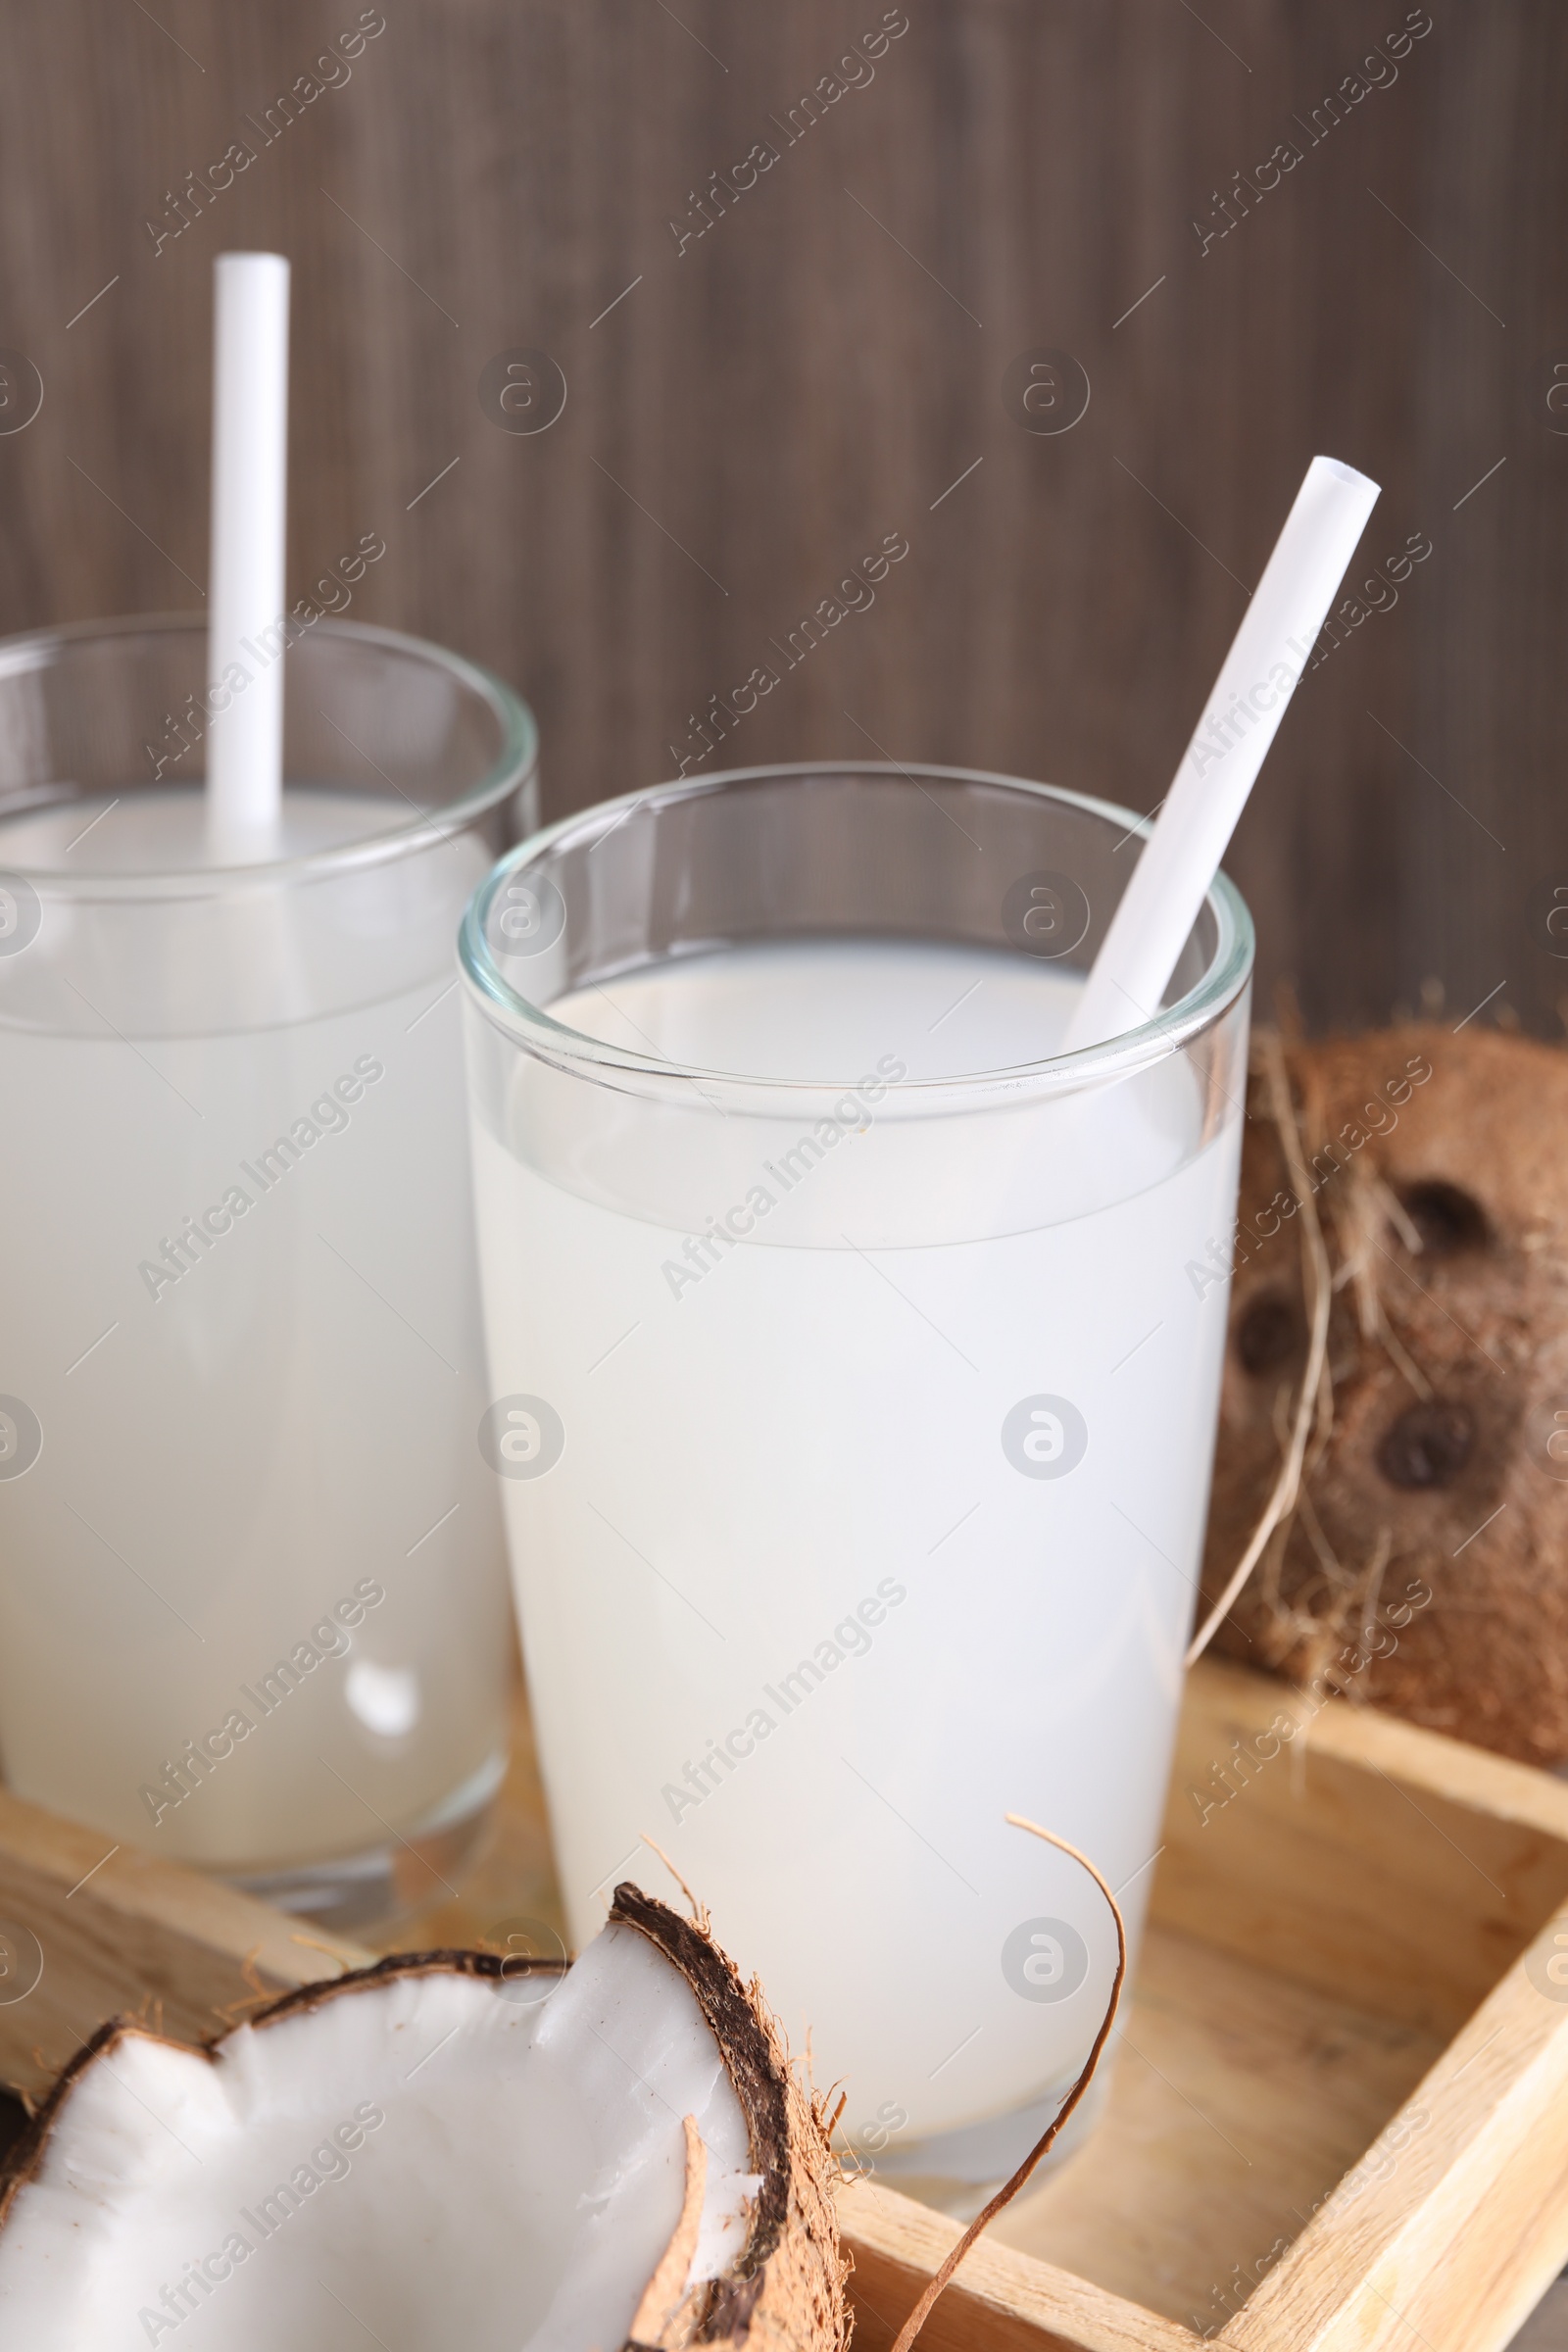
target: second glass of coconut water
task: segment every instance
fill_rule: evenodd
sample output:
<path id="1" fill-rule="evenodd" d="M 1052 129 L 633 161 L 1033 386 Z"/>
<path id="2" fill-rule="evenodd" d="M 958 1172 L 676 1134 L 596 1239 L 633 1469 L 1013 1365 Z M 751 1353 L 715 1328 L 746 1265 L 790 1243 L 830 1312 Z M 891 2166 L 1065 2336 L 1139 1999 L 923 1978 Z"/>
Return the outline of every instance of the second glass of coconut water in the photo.
<path id="1" fill-rule="evenodd" d="M 1056 1050 L 1142 841 L 1138 819 L 1070 791 L 954 769 L 839 765 L 750 771 L 669 785 L 565 820 L 512 855 L 476 895 L 463 937 L 480 1247 L 492 1391 L 480 1440 L 503 1498 L 551 1817 L 574 1936 L 588 1938 L 618 1877 L 650 1868 L 644 1838 L 659 1841 L 828 2081 L 849 2082 L 848 2140 L 885 2173 L 959 2208 L 1022 2158 L 1077 2073 L 1108 1999 L 1114 1925 L 1085 1873 L 1004 1819 L 1030 1815 L 1095 1857 L 1138 1935 L 1152 1876 L 1197 1585 L 1227 1318 L 1213 1264 L 1233 1229 L 1252 934 L 1236 891 L 1216 880 L 1156 1019 L 1091 1051 Z"/>
<path id="2" fill-rule="evenodd" d="M 214 858 L 202 792 L 207 636 L 200 619 L 95 624 L 0 646 L 0 1771 L 18 1792 L 126 1843 L 223 1872 L 274 1900 L 344 1924 L 436 1894 L 483 1821 L 505 1764 L 510 1628 L 499 1512 L 473 1435 L 483 1398 L 453 938 L 465 900 L 534 812 L 534 732 L 528 713 L 500 683 L 453 656 L 382 630 L 322 619 L 289 649 L 282 832 L 259 863 Z"/>

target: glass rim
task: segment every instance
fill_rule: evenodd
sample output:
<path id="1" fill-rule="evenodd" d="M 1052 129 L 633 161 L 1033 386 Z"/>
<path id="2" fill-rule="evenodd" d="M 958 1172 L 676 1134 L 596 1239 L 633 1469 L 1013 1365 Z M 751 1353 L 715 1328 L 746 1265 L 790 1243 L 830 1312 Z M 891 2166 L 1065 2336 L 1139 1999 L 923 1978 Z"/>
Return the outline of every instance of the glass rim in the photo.
<path id="1" fill-rule="evenodd" d="M 793 776 L 863 776 L 990 784 L 1082 810 L 1147 842 L 1152 821 L 1107 801 L 1058 785 L 990 771 L 928 763 L 816 760 L 730 769 L 647 787 L 564 817 L 531 835 L 500 860 L 469 900 L 459 934 L 460 966 L 473 1004 L 519 1047 L 564 1073 L 637 1093 L 700 1088 L 702 1102 L 744 1109 L 771 1097 L 797 1102 L 842 1092 L 855 1078 L 780 1079 L 689 1064 L 607 1043 L 563 1024 L 511 987 L 491 954 L 486 930 L 494 898 L 523 870 L 563 847 L 607 837 L 638 811 Z M 1221 867 L 1204 899 L 1217 929 L 1214 949 L 1205 971 L 1176 1004 L 1109 1041 L 1027 1063 L 941 1078 L 898 1081 L 888 1092 L 905 1109 L 956 1111 L 978 1102 L 1067 1093 L 1132 1074 L 1186 1049 L 1228 1011 L 1250 982 L 1255 941 L 1251 918 L 1240 892 Z"/>
<path id="2" fill-rule="evenodd" d="M 422 808 L 410 798 L 410 819 L 337 845 L 289 858 L 129 873 L 106 873 L 27 864 L 3 869 L 43 887 L 50 898 L 61 902 L 142 901 L 228 896 L 241 891 L 312 882 L 416 855 L 466 829 L 525 785 L 538 769 L 538 727 L 529 705 L 502 679 L 472 660 L 427 640 L 377 624 L 323 614 L 308 631 L 391 652 L 444 671 L 489 709 L 500 726 L 501 746 L 485 774 L 440 808 Z M 11 677 L 42 665 L 38 657 L 53 648 L 142 636 L 207 635 L 207 618 L 200 612 L 166 612 L 59 624 L 0 639 L 0 690 Z M 21 814 L 52 804 L 30 796 L 24 804 L 0 814 Z"/>

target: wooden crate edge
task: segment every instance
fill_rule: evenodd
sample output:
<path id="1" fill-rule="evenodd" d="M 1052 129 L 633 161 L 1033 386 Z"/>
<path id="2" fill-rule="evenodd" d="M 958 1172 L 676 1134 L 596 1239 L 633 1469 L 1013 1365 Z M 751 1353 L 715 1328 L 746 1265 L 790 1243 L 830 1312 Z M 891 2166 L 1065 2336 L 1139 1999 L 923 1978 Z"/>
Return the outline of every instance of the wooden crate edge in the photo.
<path id="1" fill-rule="evenodd" d="M 1331 1697 L 1308 1716 L 1299 1735 L 1308 1750 L 1367 1771 L 1382 1773 L 1409 1787 L 1510 1823 L 1536 1829 L 1568 1844 L 1568 1783 L 1533 1765 L 1520 1763 L 1347 1698 Z M 1247 1730 L 1260 1729 L 1307 1697 L 1289 1683 L 1242 1665 L 1206 1657 L 1197 1662 L 1188 1676 L 1186 1703 L 1217 1723 L 1225 1720 Z"/>
<path id="2" fill-rule="evenodd" d="M 1188 2329 L 1054 2265 L 984 2238 L 976 2244 L 930 2317 L 921 2339 L 926 2352 L 1194 2352 L 1201 2340 Z M 867 2327 L 862 2306 L 856 2340 L 881 2341 L 880 2328 L 890 2336 L 960 2232 L 957 2223 L 864 2178 L 850 2180 L 839 2194 L 840 2232 L 857 2268 L 850 2289 L 873 2304 L 878 2332 Z"/>
<path id="3" fill-rule="evenodd" d="M 0 2005 L 0 2081 L 25 2094 L 44 2088 L 96 2026 L 119 2014 L 151 2014 L 164 2030 L 193 2040 L 212 2036 L 262 1996 L 341 1974 L 375 1957 L 356 1944 L 314 1929 L 182 1864 L 124 1847 L 0 1788 L 0 1911 L 35 1940 L 42 1974 L 24 1996 Z"/>
<path id="4" fill-rule="evenodd" d="M 1406 2352 L 1414 2339 L 1436 2352 L 1499 2352 L 1568 2259 L 1568 1998 L 1543 1991 L 1543 1970 L 1568 1936 L 1567 1909 L 1547 1924 L 1474 2015 L 1217 2340 L 1238 2352 Z"/>

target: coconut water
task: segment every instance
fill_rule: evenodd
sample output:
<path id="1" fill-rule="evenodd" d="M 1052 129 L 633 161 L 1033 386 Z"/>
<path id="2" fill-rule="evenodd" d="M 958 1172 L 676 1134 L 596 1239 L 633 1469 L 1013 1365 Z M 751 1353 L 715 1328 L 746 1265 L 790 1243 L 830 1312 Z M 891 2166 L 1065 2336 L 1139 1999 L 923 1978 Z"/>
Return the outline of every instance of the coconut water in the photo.
<path id="1" fill-rule="evenodd" d="M 1139 1083 L 997 1114 L 899 1118 L 901 1087 L 1037 1062 L 1061 1038 L 1079 983 L 1055 968 L 995 951 L 889 940 L 816 940 L 725 949 L 606 980 L 549 1007 L 564 1026 L 699 1070 L 843 1083 L 828 1118 L 796 1116 L 774 1089 L 765 1117 L 692 1079 L 687 1102 L 639 1122 L 623 1094 L 517 1063 L 501 1116 L 475 1124 L 476 1183 L 492 1389 L 492 1430 L 556 1844 L 574 1936 L 590 1936 L 618 1877 L 660 1871 L 643 1838 L 656 1839 L 711 1911 L 718 1938 L 759 1971 L 798 2048 L 810 2028 L 817 2082 L 851 2081 L 850 2136 L 882 2156 L 1059 2093 L 1085 2053 L 1109 1992 L 1115 1936 L 1102 1899 L 1073 1864 L 1004 1822 L 1024 1812 L 1093 1854 L 1137 1930 L 1154 1858 L 1199 1565 L 1225 1324 L 1223 1265 L 1235 1200 L 1240 1106 L 1204 1113 L 1194 1068 L 1178 1054 Z"/>
<path id="2" fill-rule="evenodd" d="M 44 905 L 38 938 L 0 964 L 0 1767 L 18 1793 L 154 1852 L 247 1873 L 365 1853 L 483 1800 L 503 1755 L 509 1630 L 494 1488 L 473 1442 L 482 1399 L 452 927 L 488 853 L 462 837 L 421 856 L 422 884 L 395 866 L 367 872 L 319 922 L 308 885 L 222 906 L 223 957 L 185 955 L 182 901 L 168 905 L 165 972 L 130 975 L 157 1018 L 125 1013 L 103 944 L 114 906 L 50 903 L 47 873 L 196 872 L 207 859 L 200 791 L 158 791 L 48 809 L 0 825 L 0 869 L 37 874 Z M 291 790 L 277 857 L 298 858 L 408 822 L 407 803 Z M 225 1029 L 219 994 L 243 1000 L 246 962 L 270 984 L 291 956 L 315 974 L 286 1018 Z"/>

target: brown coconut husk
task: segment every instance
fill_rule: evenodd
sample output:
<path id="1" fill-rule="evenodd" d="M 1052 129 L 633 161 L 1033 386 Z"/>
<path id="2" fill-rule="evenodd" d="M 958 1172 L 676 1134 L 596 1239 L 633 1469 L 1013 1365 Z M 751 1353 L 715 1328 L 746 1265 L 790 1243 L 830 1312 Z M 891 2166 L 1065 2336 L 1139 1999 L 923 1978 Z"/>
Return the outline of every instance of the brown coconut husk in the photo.
<path id="1" fill-rule="evenodd" d="M 701 2209 L 707 2156 L 693 2118 L 686 2118 L 686 2189 L 676 2230 L 642 2297 L 624 2352 L 686 2352 L 686 2346 L 747 2347 L 747 2352 L 846 2352 L 850 2328 L 833 2199 L 836 2173 L 823 2102 L 804 2088 L 756 1979 L 747 1985 L 709 1934 L 705 1916 L 690 1924 L 629 1883 L 616 1887 L 609 1918 L 644 1936 L 676 1968 L 690 1987 L 722 2053 L 747 2123 L 750 2168 L 760 2177 L 744 2247 L 723 2278 L 685 2290 Z M 491 1951 L 438 1950 L 393 1956 L 336 1979 L 291 1990 L 261 2009 L 248 2030 L 261 2031 L 286 2017 L 347 1999 L 390 1979 L 445 1972 L 514 1983 L 523 1976 L 564 1974 L 564 1960 L 533 1959 L 523 1963 Z M 142 2034 L 190 2051 L 193 2046 L 122 2017 L 101 2027 L 63 2071 L 9 2158 L 0 2187 L 0 2228 L 13 2201 L 41 2167 L 47 2142 L 79 2081 L 127 2037 Z M 220 2035 L 192 2052 L 212 2060 L 227 2036 Z"/>
<path id="2" fill-rule="evenodd" d="M 1124 1919 L 1115 1895 L 1096 1864 L 1069 1840 L 1022 1816 L 1008 1813 L 1007 1822 L 1069 1855 L 1094 1881 L 1110 1910 L 1117 1940 L 1117 1960 L 1106 2008 L 1083 2066 L 1049 2126 L 1009 2177 L 969 2223 L 925 2286 L 897 2334 L 891 2352 L 911 2352 L 931 2312 L 982 2232 L 1025 2186 L 1084 2098 L 1097 2072 L 1119 2009 L 1129 1960 Z M 781 2067 L 799 2127 L 809 2134 L 812 2151 L 829 2143 L 833 2119 L 818 2095 L 803 2093 L 790 2067 L 779 2033 L 755 1979 L 744 1997 L 755 2017 L 766 2028 L 772 2061 Z M 828 2331 L 833 2317 L 808 2288 L 786 2295 L 777 2306 L 785 2332 L 763 2334 L 759 2341 L 781 2352 L 814 2352 L 842 2340 Z M 708 1914 L 660 1845 L 644 1838 L 681 1886 L 694 1912 L 692 1959 L 700 1974 L 687 1977 L 716 2034 L 719 2030 L 702 1987 L 717 1959 L 730 1982 L 723 2000 L 732 2004 L 742 1988 L 734 1969 L 710 1941 Z M 695 2238 L 695 2213 L 700 2208 L 702 2180 L 694 2132 L 688 2131 L 687 2194 L 667 2259 L 671 2278 L 684 2277 L 681 2249 Z M 672 2333 L 669 2344 L 748 2341 L 747 2328 L 767 2313 L 761 2300 L 748 2308 L 734 2336 Z M 823 2211 L 811 2200 L 804 2240 L 816 2241 L 823 2221 L 833 2230 L 832 2245 L 837 2248 L 836 2223 L 830 2201 Z M 632 1911 L 620 1909 L 621 1896 L 637 1890 L 618 1887 L 612 1915 L 639 1924 Z M 624 2352 L 644 2352 L 635 2331 Z M 760 2110 L 770 2118 L 775 2112 L 770 2092 Z M 761 2134 L 764 2141 L 779 2129 L 772 2120 Z M 668 1944 L 662 1946 L 680 1967 L 686 1965 Z M 648 2295 L 659 2292 L 662 2263 Z M 743 2090 L 749 2121 L 753 2111 Z M 656 1905 L 665 1922 L 672 1916 Z M 715 2306 L 715 2319 L 728 2316 Z M 662 2348 L 662 2335 L 650 2341 Z"/>
<path id="3" fill-rule="evenodd" d="M 709 1933 L 705 1914 L 689 1923 L 628 1883 L 616 1887 L 610 1917 L 647 1936 L 683 1975 L 724 2055 L 747 2121 L 752 2170 L 761 2177 L 746 2246 L 725 2278 L 681 2294 L 690 2255 L 701 2196 L 701 2173 L 689 2130 L 686 2194 L 681 2220 L 639 2309 L 625 2352 L 683 2352 L 686 2345 L 746 2347 L 752 2352 L 838 2352 L 850 2339 L 843 2286 L 848 2268 L 839 2251 L 828 2121 L 821 2097 L 804 2087 L 756 1977 L 747 1985 Z"/>
<path id="4" fill-rule="evenodd" d="M 1568 1054 L 1513 1034 L 1417 1024 L 1311 1045 L 1261 1032 L 1254 1047 L 1203 1597 L 1219 1650 L 1305 1684 L 1315 1681 L 1502 1753 L 1546 1765 L 1568 1759 L 1568 1479 L 1549 1447 L 1568 1408 Z"/>
<path id="5" fill-rule="evenodd" d="M 684 2117 L 685 2185 L 676 2227 L 644 2291 L 622 2352 L 686 2352 L 698 2346 L 748 2352 L 848 2352 L 852 2323 L 843 2289 L 851 2267 L 840 2252 L 834 2191 L 841 2179 L 830 2145 L 832 2123 L 823 2097 L 803 2082 L 756 1977 L 748 1984 L 710 1936 L 705 1909 L 688 1922 L 627 1882 L 616 1887 L 609 1919 L 645 1936 L 682 1974 L 721 2052 L 747 2123 L 750 2168 L 760 2177 L 744 2248 L 723 2278 L 686 2288 L 703 2207 L 707 2153 L 694 2116 Z M 951 2249 L 900 2329 L 893 2352 L 910 2352 L 932 2308 L 984 2230 L 1025 2185 L 1088 2091 L 1114 2025 L 1125 1981 L 1128 1953 L 1123 1916 L 1111 1888 L 1090 1858 L 1054 1832 L 1010 1813 L 1008 1822 L 1070 1855 L 1095 1881 L 1113 1915 L 1118 1954 L 1108 2004 L 1084 2065 L 1048 2130 Z M 450 1972 L 494 1981 L 565 1974 L 564 1959 L 516 1959 L 494 1951 L 436 1950 L 396 1955 L 330 1981 L 301 1986 L 270 2002 L 249 2022 L 251 2032 L 403 1977 Z M 0 2228 L 14 2200 L 41 2168 L 48 2140 L 86 2073 L 133 2034 L 214 2060 L 229 2034 L 196 2046 L 156 2032 L 139 2019 L 118 2018 L 101 2027 L 58 2078 L 0 2175 Z"/>

